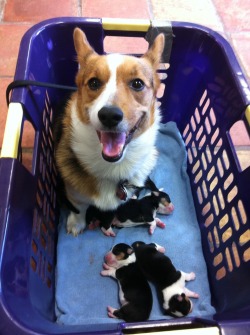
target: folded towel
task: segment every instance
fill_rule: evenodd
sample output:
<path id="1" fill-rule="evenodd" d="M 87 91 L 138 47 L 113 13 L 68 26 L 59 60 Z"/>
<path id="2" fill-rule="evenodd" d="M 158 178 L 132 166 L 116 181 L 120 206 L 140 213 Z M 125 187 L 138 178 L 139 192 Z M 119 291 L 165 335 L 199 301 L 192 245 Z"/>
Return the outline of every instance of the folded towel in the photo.
<path id="1" fill-rule="evenodd" d="M 149 235 L 148 230 L 149 226 L 139 226 L 130 228 L 114 229 L 117 234 L 115 238 L 104 236 L 100 229 L 84 231 L 80 236 L 74 237 L 66 233 L 66 225 L 67 213 L 62 211 L 60 220 L 57 253 L 56 307 L 57 322 L 64 324 L 73 325 L 122 322 L 121 320 L 108 318 L 107 313 L 107 305 L 117 308 L 120 306 L 117 282 L 109 277 L 102 277 L 100 273 L 106 252 L 114 245 L 121 242 L 131 244 L 138 239 L 147 243 L 153 241 L 165 247 L 166 253 L 171 259 L 176 268 L 185 272 L 196 272 L 196 280 L 187 283 L 188 288 L 200 294 L 200 299 L 192 299 L 194 307 L 190 316 L 204 317 L 212 315 L 216 312 L 211 303 L 211 299 L 208 281 L 206 264 L 203 257 L 200 233 L 198 225 L 188 176 L 186 172 L 186 155 L 185 146 L 175 123 L 170 122 L 161 125 L 157 139 L 157 146 L 159 153 L 157 164 L 150 177 L 159 188 L 163 187 L 170 197 L 175 207 L 174 213 L 168 216 L 158 215 L 166 225 L 165 230 L 157 227 L 153 235 Z M 151 285 L 154 299 L 153 308 L 150 316 L 151 320 L 171 318 L 163 315 L 159 305 L 155 288 Z"/>

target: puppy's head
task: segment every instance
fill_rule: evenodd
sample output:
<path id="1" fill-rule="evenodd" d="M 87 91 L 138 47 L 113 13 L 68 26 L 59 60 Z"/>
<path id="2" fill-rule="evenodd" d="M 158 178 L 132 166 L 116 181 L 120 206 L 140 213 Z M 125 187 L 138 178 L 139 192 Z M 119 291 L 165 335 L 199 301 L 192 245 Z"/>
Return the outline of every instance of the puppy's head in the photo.
<path id="1" fill-rule="evenodd" d="M 74 42 L 79 64 L 79 70 L 75 80 L 78 88 L 77 97 L 77 115 L 81 122 L 92 126 L 99 139 L 102 150 L 102 155 L 105 160 L 111 162 L 119 161 L 125 153 L 128 144 L 143 133 L 153 124 L 159 121 L 159 113 L 156 106 L 156 95 L 160 82 L 157 71 L 164 45 L 164 34 L 158 35 L 150 49 L 141 58 L 116 54 L 102 55 L 98 55 L 89 44 L 84 33 L 77 27 L 74 32 Z"/>
<path id="2" fill-rule="evenodd" d="M 183 317 L 190 313 L 192 310 L 192 304 L 189 298 L 183 293 L 181 295 L 179 294 L 173 295 L 169 301 L 169 309 L 165 311 L 166 314 L 177 317 Z"/>
<path id="3" fill-rule="evenodd" d="M 135 262 L 135 257 L 133 249 L 128 245 L 124 243 L 121 243 L 117 244 L 106 254 L 104 258 L 106 264 L 117 269 L 123 266 L 125 266 L 131 263 Z"/>
<path id="4" fill-rule="evenodd" d="M 153 191 L 151 195 L 154 195 L 158 200 L 158 204 L 157 213 L 164 214 L 171 214 L 174 210 L 174 206 L 168 194 L 160 190 L 158 191 Z"/>

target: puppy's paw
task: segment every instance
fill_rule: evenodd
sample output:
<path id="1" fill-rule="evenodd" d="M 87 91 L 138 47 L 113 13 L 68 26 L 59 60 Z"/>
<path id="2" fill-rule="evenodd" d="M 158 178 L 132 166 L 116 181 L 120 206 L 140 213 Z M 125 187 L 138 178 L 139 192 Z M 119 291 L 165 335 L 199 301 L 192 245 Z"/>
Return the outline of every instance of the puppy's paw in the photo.
<path id="1" fill-rule="evenodd" d="M 200 297 L 198 293 L 194 292 L 193 297 L 194 298 L 198 299 Z"/>
<path id="2" fill-rule="evenodd" d="M 196 277 L 195 273 L 193 272 L 191 272 L 187 274 L 186 279 L 186 280 L 191 281 L 189 280 L 194 280 Z"/>
<path id="3" fill-rule="evenodd" d="M 114 312 L 117 310 L 109 306 L 107 307 L 108 315 L 110 318 L 117 318 L 114 314 Z"/>
<path id="4" fill-rule="evenodd" d="M 88 226 L 89 231 L 90 230 L 93 230 L 100 226 L 100 221 L 98 220 L 92 220 Z"/>
<path id="5" fill-rule="evenodd" d="M 108 228 L 107 230 L 103 227 L 101 227 L 101 229 L 105 236 L 115 237 L 116 235 L 110 226 L 109 230 Z"/>
<path id="6" fill-rule="evenodd" d="M 151 225 L 149 229 L 149 234 L 152 235 L 153 235 L 153 234 L 155 230 L 156 226 Z"/>
<path id="7" fill-rule="evenodd" d="M 109 270 L 103 270 L 99 273 L 103 276 L 109 276 Z"/>
<path id="8" fill-rule="evenodd" d="M 103 264 L 103 268 L 106 270 L 110 270 L 111 268 L 108 264 L 104 263 Z"/>
<path id="9" fill-rule="evenodd" d="M 81 233 L 82 233 L 86 226 L 86 224 L 84 220 L 82 220 L 82 216 L 78 214 L 71 212 L 68 217 L 67 222 L 67 232 L 68 234 L 72 234 L 73 236 L 77 236 Z"/>
<path id="10" fill-rule="evenodd" d="M 157 226 L 163 229 L 166 227 L 165 223 L 158 218 L 155 218 L 156 224 Z"/>
<path id="11" fill-rule="evenodd" d="M 162 246 L 155 243 L 156 246 L 156 250 L 162 253 L 165 253 L 166 249 Z"/>

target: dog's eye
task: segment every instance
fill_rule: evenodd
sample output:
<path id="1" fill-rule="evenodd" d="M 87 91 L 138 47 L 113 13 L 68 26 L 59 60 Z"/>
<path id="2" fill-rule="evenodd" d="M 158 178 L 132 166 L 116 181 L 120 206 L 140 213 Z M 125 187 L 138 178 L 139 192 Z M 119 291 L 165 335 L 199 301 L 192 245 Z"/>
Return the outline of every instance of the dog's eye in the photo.
<path id="1" fill-rule="evenodd" d="M 129 84 L 129 85 L 132 89 L 136 91 L 140 91 L 144 89 L 145 85 L 143 81 L 141 79 L 137 78 L 135 79 L 133 79 Z"/>
<path id="2" fill-rule="evenodd" d="M 102 84 L 100 80 L 98 78 L 94 77 L 95 78 L 91 78 L 88 82 L 88 86 L 91 90 L 95 91 L 99 89 L 100 89 L 100 88 Z"/>

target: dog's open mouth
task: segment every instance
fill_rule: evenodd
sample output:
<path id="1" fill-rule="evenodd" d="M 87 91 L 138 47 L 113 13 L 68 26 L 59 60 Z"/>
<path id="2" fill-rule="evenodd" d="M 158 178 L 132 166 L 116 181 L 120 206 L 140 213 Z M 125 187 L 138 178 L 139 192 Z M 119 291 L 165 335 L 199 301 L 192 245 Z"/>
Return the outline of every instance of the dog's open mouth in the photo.
<path id="1" fill-rule="evenodd" d="M 115 162 L 119 160 L 122 156 L 125 148 L 126 146 L 131 140 L 135 132 L 138 128 L 142 122 L 145 116 L 144 112 L 131 130 L 130 129 L 129 133 L 123 132 L 101 131 L 97 131 L 98 136 L 101 144 L 102 144 L 102 155 L 105 160 L 109 162 Z"/>

